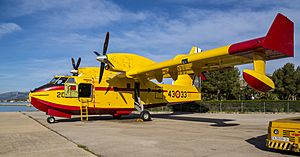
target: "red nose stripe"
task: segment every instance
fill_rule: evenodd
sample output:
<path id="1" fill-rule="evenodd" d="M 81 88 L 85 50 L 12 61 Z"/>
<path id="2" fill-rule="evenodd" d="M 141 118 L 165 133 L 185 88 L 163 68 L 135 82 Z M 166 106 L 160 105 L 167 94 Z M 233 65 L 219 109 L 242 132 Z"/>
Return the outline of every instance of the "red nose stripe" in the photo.
<path id="1" fill-rule="evenodd" d="M 47 112 L 48 110 L 48 108 L 53 108 L 65 110 L 78 110 L 81 108 L 78 106 L 68 106 L 54 103 L 42 100 L 32 97 L 31 100 L 32 105 L 38 109 L 42 111 Z"/>
<path id="2" fill-rule="evenodd" d="M 64 90 L 64 86 L 51 86 L 53 87 L 44 88 L 37 91 L 35 92 L 42 92 L 56 90 Z"/>

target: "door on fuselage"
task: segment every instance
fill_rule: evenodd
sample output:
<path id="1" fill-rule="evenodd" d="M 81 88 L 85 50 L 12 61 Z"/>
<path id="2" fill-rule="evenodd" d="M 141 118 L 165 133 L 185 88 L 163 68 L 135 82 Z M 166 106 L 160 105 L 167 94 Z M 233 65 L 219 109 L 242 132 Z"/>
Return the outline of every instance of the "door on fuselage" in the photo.
<path id="1" fill-rule="evenodd" d="M 93 97 L 92 96 L 93 93 L 92 90 L 93 87 L 92 84 L 84 83 L 80 83 L 78 86 L 78 97 L 79 99 L 82 103 L 91 102 Z"/>
<path id="2" fill-rule="evenodd" d="M 77 98 L 78 96 L 78 85 L 76 83 L 74 78 L 69 78 L 65 83 L 64 94 L 65 92 L 65 97 L 68 98 Z"/>
<path id="3" fill-rule="evenodd" d="M 92 84 L 87 83 L 83 83 L 77 84 L 76 83 L 74 78 L 70 78 L 66 81 L 65 85 L 65 89 L 64 89 L 66 99 L 67 98 L 78 98 L 79 101 L 84 102 L 88 102 L 92 101 L 93 95 L 91 94 L 93 94 L 92 90 L 93 88 Z"/>

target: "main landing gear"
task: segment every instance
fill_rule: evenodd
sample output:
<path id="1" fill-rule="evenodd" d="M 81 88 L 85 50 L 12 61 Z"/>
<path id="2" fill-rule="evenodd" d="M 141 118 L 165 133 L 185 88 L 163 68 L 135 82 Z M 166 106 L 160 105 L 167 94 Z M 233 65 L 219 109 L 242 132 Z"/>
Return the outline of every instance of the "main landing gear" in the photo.
<path id="1" fill-rule="evenodd" d="M 55 123 L 55 118 L 52 116 L 51 116 L 47 118 L 47 122 L 51 124 L 51 123 Z"/>
<path id="2" fill-rule="evenodd" d="M 137 100 L 134 104 L 135 108 L 139 113 L 140 111 L 140 120 L 145 121 L 151 121 L 151 115 L 149 111 L 148 110 L 144 110 L 143 104 L 140 103 L 140 99 L 138 97 L 138 102 Z"/>
<path id="3" fill-rule="evenodd" d="M 136 82 L 135 81 L 134 88 L 134 106 L 137 111 L 140 112 L 140 119 L 137 120 L 144 121 L 149 121 L 151 120 L 151 116 L 149 111 L 145 110 L 144 109 L 142 102 L 141 104 L 140 93 L 140 83 Z"/>
<path id="4" fill-rule="evenodd" d="M 150 121 L 151 120 L 151 116 L 149 111 L 145 110 L 143 110 L 140 114 L 140 118 L 144 121 Z"/>

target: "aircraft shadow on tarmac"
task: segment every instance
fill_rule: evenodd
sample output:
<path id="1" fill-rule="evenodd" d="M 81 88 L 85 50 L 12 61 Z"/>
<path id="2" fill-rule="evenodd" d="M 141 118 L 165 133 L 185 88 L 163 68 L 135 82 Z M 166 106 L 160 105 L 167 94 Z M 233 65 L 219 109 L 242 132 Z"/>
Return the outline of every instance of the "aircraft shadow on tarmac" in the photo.
<path id="1" fill-rule="evenodd" d="M 132 115 L 127 115 L 121 116 L 123 117 L 118 119 L 111 117 L 113 116 L 108 115 L 94 116 L 96 115 L 90 116 L 88 117 L 88 121 L 104 121 L 108 120 L 113 121 L 113 120 L 124 121 L 124 122 L 129 120 L 131 121 L 135 121 L 135 119 L 139 118 L 139 115 L 137 114 L 130 114 Z M 75 118 L 65 119 L 58 119 L 55 121 L 60 122 L 74 122 L 81 121 L 80 117 L 73 117 Z"/>
<path id="2" fill-rule="evenodd" d="M 227 122 L 236 121 L 233 119 L 225 119 L 207 118 L 199 117 L 181 116 L 175 116 L 177 115 L 192 114 L 190 113 L 183 113 L 178 112 L 171 114 L 153 114 L 152 117 L 154 118 L 158 118 L 174 120 L 190 121 L 195 122 L 214 123 L 209 126 L 220 127 L 227 127 L 241 125 L 237 123 L 225 123 Z"/>
<path id="3" fill-rule="evenodd" d="M 267 138 L 267 134 L 263 135 L 255 137 L 245 140 L 247 142 L 250 144 L 254 145 L 257 148 L 263 151 L 270 152 L 278 153 L 286 155 L 298 156 L 299 154 L 295 152 L 286 151 L 274 149 L 269 149 L 271 148 L 266 147 L 266 143 L 265 142 Z"/>
<path id="4" fill-rule="evenodd" d="M 231 122 L 236 120 L 232 119 L 226 119 L 206 118 L 200 117 L 180 116 L 175 116 L 177 115 L 181 115 L 190 114 L 192 113 L 188 113 L 184 112 L 185 113 L 179 112 L 175 112 L 177 113 L 167 114 L 152 114 L 152 118 L 168 119 L 173 120 L 189 121 L 196 122 L 213 123 L 209 126 L 220 127 L 227 127 L 241 125 L 237 123 L 225 123 L 227 122 Z M 116 119 L 111 116 L 107 115 L 97 116 L 91 116 L 89 117 L 89 121 L 108 120 L 112 121 L 114 120 L 120 122 L 131 122 L 136 121 L 136 119 L 140 117 L 139 116 L 138 114 L 133 114 L 129 115 L 126 115 L 119 119 Z M 76 118 L 66 119 L 58 119 L 55 121 L 60 122 L 73 122 L 80 121 L 80 118 L 78 117 L 74 117 Z"/>

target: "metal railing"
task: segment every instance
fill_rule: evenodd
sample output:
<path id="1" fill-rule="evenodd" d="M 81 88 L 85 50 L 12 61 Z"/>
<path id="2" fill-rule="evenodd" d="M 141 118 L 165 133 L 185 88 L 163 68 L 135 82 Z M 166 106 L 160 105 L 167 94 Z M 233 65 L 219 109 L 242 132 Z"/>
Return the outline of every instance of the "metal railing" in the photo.
<path id="1" fill-rule="evenodd" d="M 232 100 L 234 101 L 200 101 L 195 103 L 181 104 L 167 106 L 154 108 L 150 109 L 150 111 L 164 112 L 168 111 L 189 112 L 218 112 L 239 113 L 259 112 L 264 113 L 273 113 L 284 112 L 288 113 L 293 112 L 300 112 L 300 101 L 286 101 L 280 100 L 276 101 L 264 100 L 250 100 L 238 101 Z"/>

